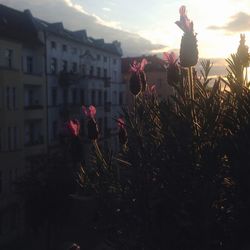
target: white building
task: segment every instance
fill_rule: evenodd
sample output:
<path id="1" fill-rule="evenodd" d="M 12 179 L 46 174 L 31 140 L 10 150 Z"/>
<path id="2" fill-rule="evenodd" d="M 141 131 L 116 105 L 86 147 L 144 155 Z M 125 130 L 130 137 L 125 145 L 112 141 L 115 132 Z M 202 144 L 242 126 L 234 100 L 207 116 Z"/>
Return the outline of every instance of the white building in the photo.
<path id="1" fill-rule="evenodd" d="M 86 120 L 81 111 L 82 104 L 86 106 L 93 105 L 97 107 L 97 114 L 96 119 L 101 130 L 101 138 L 115 138 L 112 142 L 114 149 L 118 148 L 117 133 L 117 124 L 114 119 L 118 117 L 125 100 L 125 88 L 122 82 L 121 69 L 121 60 L 122 50 L 119 42 L 105 43 L 103 39 L 96 39 L 88 37 L 85 30 L 73 31 L 66 30 L 61 23 L 50 23 L 36 19 L 37 27 L 44 31 L 46 46 L 46 60 L 47 82 L 48 104 L 48 141 L 50 146 L 56 145 L 58 141 L 58 133 L 64 122 L 70 118 L 78 118 L 84 125 Z"/>

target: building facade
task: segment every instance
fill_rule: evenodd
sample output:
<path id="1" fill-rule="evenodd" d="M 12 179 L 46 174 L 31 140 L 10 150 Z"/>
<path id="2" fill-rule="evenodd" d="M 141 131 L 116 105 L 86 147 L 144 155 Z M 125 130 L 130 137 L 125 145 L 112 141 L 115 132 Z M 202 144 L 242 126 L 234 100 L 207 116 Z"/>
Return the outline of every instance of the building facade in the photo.
<path id="1" fill-rule="evenodd" d="M 72 31 L 65 29 L 62 23 L 49 23 L 38 19 L 34 19 L 39 30 L 43 31 L 46 44 L 46 61 L 47 85 L 48 107 L 48 140 L 50 147 L 56 146 L 58 142 L 58 137 L 60 130 L 64 125 L 67 120 L 74 118 L 78 119 L 82 123 L 82 127 L 86 127 L 86 119 L 81 110 L 82 105 L 86 106 L 93 105 L 97 107 L 97 114 L 96 119 L 100 129 L 101 135 L 101 139 L 111 139 L 114 148 L 118 148 L 116 135 L 117 131 L 117 126 L 115 120 L 121 111 L 121 107 L 125 104 L 125 86 L 122 82 L 121 69 L 121 62 L 122 50 L 119 42 L 105 43 L 103 39 L 95 39 L 87 36 L 86 30 Z"/>
<path id="2" fill-rule="evenodd" d="M 7 242 L 20 236 L 25 229 L 24 216 L 24 204 L 15 193 L 15 182 L 32 168 L 32 162 L 49 153 L 58 146 L 60 131 L 68 120 L 74 118 L 79 119 L 85 129 L 81 131 L 86 145 L 91 145 L 87 139 L 86 128 L 87 121 L 82 112 L 81 105 L 87 106 L 92 105 L 96 106 L 97 112 L 96 119 L 100 129 L 100 143 L 106 146 L 110 146 L 114 151 L 119 150 L 116 118 L 119 117 L 126 100 L 125 95 L 126 89 L 122 80 L 121 67 L 122 50 L 119 42 L 105 43 L 103 39 L 95 39 L 87 36 L 86 30 L 70 31 L 64 28 L 62 23 L 50 23 L 33 17 L 30 10 L 18 11 L 0 4 L 0 136 L 0 248 Z"/>
<path id="3" fill-rule="evenodd" d="M 20 12 L 0 5 L 0 14 L 1 18 L 0 23 L 1 32 L 0 43 L 0 245 L 5 241 L 16 237 L 22 230 L 23 208 L 22 210 L 23 203 L 19 200 L 15 194 L 15 182 L 25 173 L 28 160 L 31 156 L 47 152 L 46 129 L 46 91 L 44 67 L 44 45 L 32 21 L 32 17 L 29 11 Z"/>

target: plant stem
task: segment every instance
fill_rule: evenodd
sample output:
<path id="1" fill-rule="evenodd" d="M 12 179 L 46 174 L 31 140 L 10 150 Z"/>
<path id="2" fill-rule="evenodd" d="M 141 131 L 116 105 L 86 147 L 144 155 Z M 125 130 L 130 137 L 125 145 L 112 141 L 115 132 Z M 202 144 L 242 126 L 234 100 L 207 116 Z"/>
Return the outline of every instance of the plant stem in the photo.
<path id="1" fill-rule="evenodd" d="M 195 100 L 194 91 L 194 86 L 193 71 L 193 67 L 191 66 L 189 67 L 188 68 L 188 78 L 189 92 L 191 108 L 191 114 L 192 118 L 193 126 L 195 130 L 196 135 L 198 135 L 198 129 L 197 118 L 194 106 L 194 98 Z"/>
<path id="2" fill-rule="evenodd" d="M 103 156 L 103 154 L 102 154 L 98 144 L 96 139 L 95 141 L 94 139 L 93 144 L 94 146 L 98 157 L 100 158 L 103 163 L 104 167 L 107 168 L 108 166 L 107 162 L 106 161 Z"/>

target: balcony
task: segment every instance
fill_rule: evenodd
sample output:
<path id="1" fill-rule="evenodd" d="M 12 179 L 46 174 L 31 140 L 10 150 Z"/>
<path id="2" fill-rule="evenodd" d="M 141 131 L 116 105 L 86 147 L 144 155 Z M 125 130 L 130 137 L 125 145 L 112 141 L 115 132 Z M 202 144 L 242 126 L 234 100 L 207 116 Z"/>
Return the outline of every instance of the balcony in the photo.
<path id="1" fill-rule="evenodd" d="M 111 102 L 105 102 L 104 107 L 104 111 L 106 112 L 110 112 L 111 110 Z"/>
<path id="2" fill-rule="evenodd" d="M 43 95 L 42 91 L 42 87 L 38 86 L 29 85 L 25 85 L 24 88 L 24 109 L 27 110 L 36 110 L 43 109 L 42 96 Z"/>
<path id="3" fill-rule="evenodd" d="M 75 73 L 60 72 L 58 80 L 60 85 L 63 87 L 67 87 L 71 85 L 77 84 L 79 81 L 81 77 L 79 74 Z"/>

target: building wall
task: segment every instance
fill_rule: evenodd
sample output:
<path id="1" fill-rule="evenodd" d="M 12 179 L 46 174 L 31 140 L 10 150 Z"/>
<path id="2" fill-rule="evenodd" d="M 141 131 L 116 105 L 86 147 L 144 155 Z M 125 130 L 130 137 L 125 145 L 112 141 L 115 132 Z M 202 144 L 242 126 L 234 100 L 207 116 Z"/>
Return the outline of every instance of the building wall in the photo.
<path id="1" fill-rule="evenodd" d="M 21 222 L 23 217 L 23 203 L 15 194 L 15 187 L 14 183 L 25 173 L 25 167 L 27 163 L 27 158 L 33 154 L 40 154 L 46 151 L 46 139 L 34 144 L 26 144 L 27 132 L 26 125 L 30 122 L 40 120 L 41 124 L 40 130 L 42 135 L 46 138 L 46 129 L 45 76 L 43 70 L 43 61 L 44 51 L 42 47 L 25 48 L 22 44 L 17 41 L 12 41 L 0 39 L 0 131 L 0 245 L 6 241 L 16 237 L 22 232 L 24 224 Z M 27 88 L 38 88 L 39 106 L 33 106 L 25 99 Z M 33 72 L 28 73 L 25 67 L 27 64 L 25 61 L 28 56 L 33 58 Z"/>
<path id="2" fill-rule="evenodd" d="M 55 126 L 58 126 L 58 132 L 68 118 L 76 118 L 80 120 L 86 120 L 82 113 L 81 108 L 82 105 L 88 106 L 93 104 L 97 109 L 96 119 L 101 130 L 101 137 L 108 137 L 117 132 L 117 126 L 114 119 L 121 110 L 121 103 L 119 103 L 119 96 L 122 91 L 123 97 L 125 89 L 122 83 L 121 70 L 121 57 L 90 46 L 57 36 L 49 34 L 47 37 L 47 55 L 48 89 L 48 95 L 49 139 L 50 145 L 57 144 L 57 138 L 55 135 Z M 74 83 L 67 86 L 62 86 L 59 79 L 60 71 L 63 70 L 62 63 L 63 60 L 68 62 L 68 66 L 74 62 L 77 62 L 77 69 L 74 75 L 78 76 L 78 80 Z M 68 106 L 70 110 L 68 117 L 62 117 L 61 114 L 63 107 L 65 93 L 67 93 Z M 52 74 L 51 66 L 52 58 L 56 59 L 57 65 L 57 70 Z M 64 52 L 62 48 L 63 45 L 67 45 L 68 51 Z M 72 68 L 68 67 L 67 72 L 71 73 Z M 54 100 L 53 96 L 56 92 L 56 101 Z M 52 48 L 52 45 L 57 48 Z M 122 101 L 125 102 L 125 97 Z"/>

